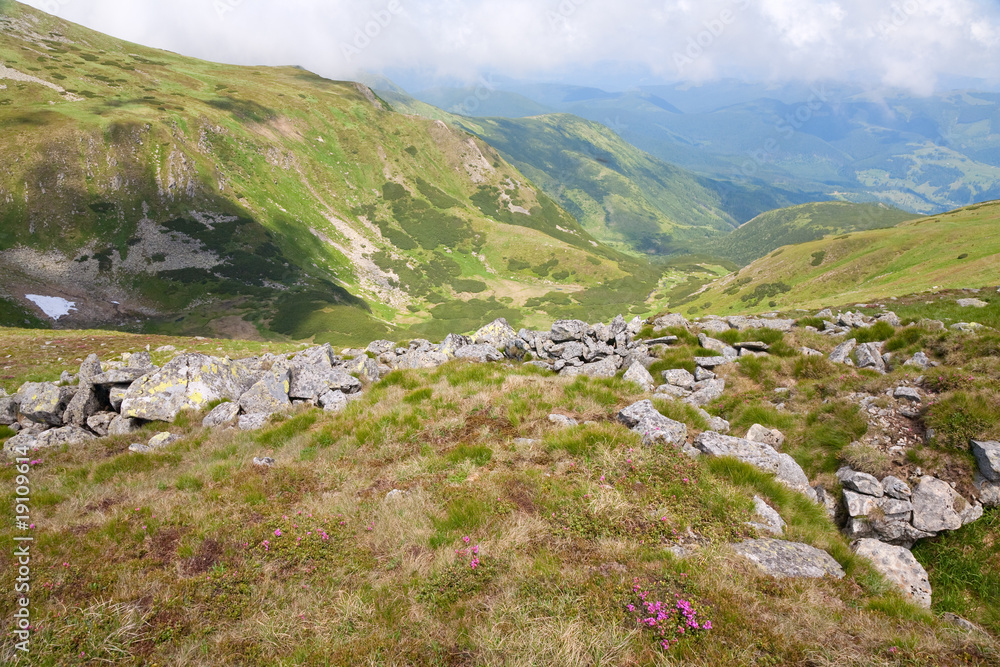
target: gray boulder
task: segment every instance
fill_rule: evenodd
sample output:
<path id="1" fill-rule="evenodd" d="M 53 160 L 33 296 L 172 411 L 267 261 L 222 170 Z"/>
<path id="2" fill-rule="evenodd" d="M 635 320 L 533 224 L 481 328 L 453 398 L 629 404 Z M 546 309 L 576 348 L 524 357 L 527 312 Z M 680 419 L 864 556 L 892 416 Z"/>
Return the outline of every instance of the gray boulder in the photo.
<path id="1" fill-rule="evenodd" d="M 913 526 L 919 530 L 931 533 L 935 533 L 945 530 L 955 530 L 963 526 L 961 514 L 968 504 L 948 483 L 927 475 L 921 477 L 912 491 L 911 500 L 913 507 Z"/>
<path id="2" fill-rule="evenodd" d="M 751 426 L 746 435 L 746 439 L 749 440 L 766 444 L 770 446 L 776 450 L 780 450 L 785 440 L 785 436 L 777 429 L 770 429 L 759 424 L 755 424 Z"/>
<path id="3" fill-rule="evenodd" d="M 690 389 L 695 382 L 695 376 L 684 369 L 672 369 L 661 372 L 666 383 L 680 388 Z"/>
<path id="4" fill-rule="evenodd" d="M 140 429 L 142 425 L 142 420 L 119 415 L 112 420 L 108 428 L 108 435 L 113 436 L 130 434 Z"/>
<path id="5" fill-rule="evenodd" d="M 826 552 L 809 545 L 768 538 L 743 541 L 732 546 L 733 550 L 754 563 L 768 575 L 778 578 L 822 578 L 828 576 L 837 579 L 844 578 L 845 572 L 835 559 Z"/>
<path id="6" fill-rule="evenodd" d="M 877 501 L 874 497 L 845 489 L 843 492 L 844 503 L 848 513 L 851 517 L 868 516 L 878 505 Z"/>
<path id="7" fill-rule="evenodd" d="M 583 375 L 589 377 L 602 377 L 609 378 L 613 377 L 617 374 L 618 368 L 617 357 L 608 357 L 596 362 L 584 364 L 578 367 L 568 366 L 563 369 L 559 374 L 568 376 Z"/>
<path id="8" fill-rule="evenodd" d="M 0 387 L 0 425 L 11 425 L 17 422 L 17 404 L 14 397 L 8 396 L 4 390 Z"/>
<path id="9" fill-rule="evenodd" d="M 983 441 L 971 440 L 971 450 L 977 461 L 981 474 L 988 480 L 994 482 L 1000 482 L 1000 442 L 994 441 Z"/>
<path id="10" fill-rule="evenodd" d="M 338 359 L 329 343 L 309 348 L 300 352 L 294 356 L 291 362 L 293 366 L 313 366 L 317 365 L 332 369 Z"/>
<path id="11" fill-rule="evenodd" d="M 962 298 L 964 299 L 959 299 L 955 302 L 961 307 L 965 307 L 982 308 L 988 307 L 989 303 L 980 299 L 976 298 Z"/>
<path id="12" fill-rule="evenodd" d="M 658 332 L 668 328 L 678 327 L 686 329 L 690 326 L 690 322 L 682 315 L 678 313 L 668 313 L 668 314 L 655 318 L 652 323 L 654 330 Z"/>
<path id="13" fill-rule="evenodd" d="M 704 333 L 700 333 L 698 337 L 702 348 L 721 354 L 727 357 L 737 357 L 738 353 L 737 349 L 719 340 L 710 337 Z"/>
<path id="14" fill-rule="evenodd" d="M 880 373 L 885 373 L 886 369 L 884 361 L 881 355 L 882 342 L 871 342 L 857 346 L 854 350 L 854 356 L 857 368 L 867 368 L 875 370 Z"/>
<path id="15" fill-rule="evenodd" d="M 767 318 L 754 318 L 742 316 L 729 316 L 726 319 L 730 327 L 742 331 L 754 329 L 771 329 L 784 332 L 788 332 L 792 330 L 795 324 L 795 320 L 791 319 Z"/>
<path id="16" fill-rule="evenodd" d="M 706 431 L 695 439 L 694 446 L 703 453 L 712 456 L 730 456 L 768 472 L 775 474 L 776 478 L 787 486 L 803 493 L 815 501 L 816 494 L 809 484 L 808 478 L 802 469 L 792 457 L 778 452 L 768 445 L 717 433 Z"/>
<path id="17" fill-rule="evenodd" d="M 289 407 L 290 375 L 288 370 L 283 369 L 276 371 L 268 371 L 249 389 L 241 395 L 238 401 L 239 408 L 246 414 L 257 413 L 273 414 Z"/>
<path id="18" fill-rule="evenodd" d="M 908 484 L 899 478 L 890 475 L 886 477 L 881 481 L 881 485 L 884 490 L 885 495 L 896 499 L 909 500 L 911 497 L 911 490 Z"/>
<path id="19" fill-rule="evenodd" d="M 687 437 L 687 425 L 668 418 L 659 413 L 653 405 L 651 401 L 647 399 L 633 404 L 620 411 L 617 416 L 619 421 L 635 432 L 641 435 L 644 443 L 648 445 L 659 442 L 676 445 L 684 445 Z"/>
<path id="20" fill-rule="evenodd" d="M 901 590 L 905 598 L 923 608 L 930 608 L 932 591 L 927 573 L 908 549 L 884 543 L 874 539 L 860 539 L 851 544 L 856 554 L 869 560 L 873 567 Z"/>
<path id="21" fill-rule="evenodd" d="M 208 413 L 202 421 L 202 426 L 207 428 L 227 426 L 232 425 L 239 415 L 240 409 L 239 403 L 228 401 L 219 404 Z"/>
<path id="22" fill-rule="evenodd" d="M 324 411 L 329 412 L 339 412 L 343 410 L 347 407 L 348 401 L 347 396 L 340 390 L 329 390 L 319 397 L 318 402 Z"/>
<path id="23" fill-rule="evenodd" d="M 142 368 L 128 367 L 114 368 L 92 377 L 91 382 L 92 384 L 104 386 L 118 384 L 130 384 L 148 374 L 156 371 L 155 367 Z"/>
<path id="24" fill-rule="evenodd" d="M 100 437 L 107 436 L 110 425 L 114 419 L 119 416 L 115 413 L 106 411 L 104 412 L 99 412 L 89 417 L 86 422 L 87 428 Z"/>
<path id="25" fill-rule="evenodd" d="M 341 368 L 325 368 L 321 366 L 292 367 L 288 396 L 293 399 L 315 401 L 328 390 L 339 390 L 345 393 L 354 393 L 361 390 L 361 382 Z M 412 352 L 411 354 L 436 354 L 443 357 L 440 353 L 426 353 Z"/>
<path id="26" fill-rule="evenodd" d="M 442 353 L 435 351 L 409 351 L 398 357 L 393 361 L 394 367 L 398 369 L 426 369 L 435 368 L 445 363 L 449 360 L 448 356 Z"/>
<path id="27" fill-rule="evenodd" d="M 97 386 L 81 380 L 76 393 L 70 401 L 63 416 L 63 423 L 72 424 L 83 427 L 89 417 L 98 412 L 104 404 L 102 397 L 102 392 Z"/>
<path id="28" fill-rule="evenodd" d="M 799 350 L 801 354 L 807 356 L 824 356 L 822 352 L 808 347 L 803 347 Z"/>
<path id="29" fill-rule="evenodd" d="M 656 387 L 655 394 L 659 397 L 680 398 L 686 398 L 692 394 L 691 390 L 669 384 L 664 384 Z"/>
<path id="30" fill-rule="evenodd" d="M 628 369 L 622 378 L 639 386 L 645 391 L 651 391 L 656 387 L 654 378 L 642 364 L 636 360 Z"/>
<path id="31" fill-rule="evenodd" d="M 918 403 L 922 402 L 922 397 L 917 389 L 910 387 L 901 386 L 895 388 L 893 392 L 893 397 L 900 400 L 905 400 L 912 403 Z"/>
<path id="32" fill-rule="evenodd" d="M 466 336 L 458 334 L 448 334 L 438 347 L 437 351 L 449 357 L 454 357 L 457 350 L 465 346 L 472 344 L 472 340 Z"/>
<path id="33" fill-rule="evenodd" d="M 175 442 L 181 439 L 181 436 L 168 432 L 160 432 L 151 437 L 146 446 L 151 450 L 159 449 Z"/>
<path id="34" fill-rule="evenodd" d="M 99 357 L 95 354 L 89 354 L 81 364 L 77 376 L 80 384 L 89 383 L 93 384 L 93 379 L 102 373 Z"/>
<path id="35" fill-rule="evenodd" d="M 196 353 L 180 355 L 169 362 L 160 369 L 135 381 L 130 386 L 122 403 L 121 412 L 124 417 L 137 418 L 147 420 L 172 421 L 183 409 L 201 409 L 209 402 L 225 398 L 236 401 L 252 385 L 255 378 L 247 371 L 227 359 L 222 359 Z"/>
<path id="36" fill-rule="evenodd" d="M 783 531 L 786 525 L 778 512 L 767 504 L 761 497 L 754 496 L 755 512 L 761 521 L 749 522 L 750 525 L 760 530 L 769 532 L 779 537 L 783 535 Z"/>
<path id="37" fill-rule="evenodd" d="M 490 345 L 497 349 L 505 347 L 507 343 L 510 339 L 517 338 L 517 333 L 509 324 L 505 318 L 498 318 L 491 323 L 486 325 L 475 332 L 472 337 L 474 344 L 485 344 Z"/>
<path id="38" fill-rule="evenodd" d="M 588 348 L 584 343 L 575 341 L 569 341 L 556 344 L 549 349 L 549 353 L 553 356 L 569 361 L 576 359 L 582 359 L 588 355 Z"/>
<path id="39" fill-rule="evenodd" d="M 716 374 L 709 370 L 700 367 L 696 367 L 694 375 L 695 382 L 703 382 L 707 380 L 712 380 L 717 378 Z"/>
<path id="40" fill-rule="evenodd" d="M 1000 483 L 987 480 L 978 474 L 975 482 L 979 495 L 979 500 L 983 507 L 992 508 L 1000 507 Z"/>
<path id="41" fill-rule="evenodd" d="M 903 364 L 905 366 L 910 366 L 922 369 L 927 369 L 932 366 L 932 362 L 923 351 L 919 351 Z"/>
<path id="42" fill-rule="evenodd" d="M 852 338 L 840 344 L 830 353 L 829 358 L 830 362 L 849 365 L 853 365 L 853 362 L 850 357 L 851 353 L 857 344 L 857 340 Z"/>
<path id="43" fill-rule="evenodd" d="M 487 344 L 473 344 L 460 347 L 454 353 L 455 358 L 481 363 L 501 361 L 504 357 L 495 347 Z"/>
<path id="44" fill-rule="evenodd" d="M 377 356 L 393 352 L 396 348 L 395 342 L 387 340 L 378 340 L 372 342 L 366 347 L 366 351 L 374 354 Z"/>
<path id="45" fill-rule="evenodd" d="M 264 413 L 253 413 L 255 414 L 241 415 L 239 418 L 237 424 L 239 430 L 248 431 L 258 430 L 262 428 L 268 423 L 270 416 Z"/>
<path id="46" fill-rule="evenodd" d="M 76 425 L 69 425 L 61 427 L 47 430 L 37 435 L 35 441 L 34 447 L 39 449 L 64 445 L 79 445 L 95 439 L 95 436 L 86 430 Z"/>
<path id="47" fill-rule="evenodd" d="M 373 359 L 369 358 L 365 353 L 353 359 L 347 361 L 341 366 L 345 371 L 362 379 L 369 383 L 377 382 L 381 376 L 378 363 Z"/>
<path id="48" fill-rule="evenodd" d="M 737 357 L 735 356 L 730 357 L 724 356 L 715 356 L 711 357 L 695 357 L 694 362 L 695 360 L 696 365 L 702 368 L 711 369 L 734 362 Z"/>
<path id="49" fill-rule="evenodd" d="M 693 393 L 684 400 L 689 403 L 696 406 L 704 406 L 722 396 L 725 388 L 725 380 L 720 378 L 699 382 L 692 386 Z"/>
<path id="50" fill-rule="evenodd" d="M 33 429 L 24 429 L 5 441 L 3 444 L 4 451 L 9 455 L 16 455 L 23 456 L 26 452 L 36 448 L 36 442 L 39 432 Z"/>
<path id="51" fill-rule="evenodd" d="M 113 410 L 120 412 L 122 403 L 127 395 L 129 385 L 112 385 L 108 387 L 108 400 Z"/>
<path id="52" fill-rule="evenodd" d="M 844 487 L 855 492 L 879 498 L 884 495 L 884 490 L 878 479 L 871 475 L 859 471 L 855 471 L 848 467 L 843 467 L 835 473 Z"/>
<path id="53" fill-rule="evenodd" d="M 67 391 L 67 387 L 60 387 L 53 383 L 41 383 L 29 382 L 22 385 L 13 399 L 18 404 L 20 414 L 35 423 L 59 426 L 63 424 L 63 415 L 73 394 Z"/>
<path id="54" fill-rule="evenodd" d="M 561 428 L 567 428 L 577 426 L 579 422 L 577 420 L 565 415 L 553 413 L 553 414 L 548 415 L 548 421 Z"/>

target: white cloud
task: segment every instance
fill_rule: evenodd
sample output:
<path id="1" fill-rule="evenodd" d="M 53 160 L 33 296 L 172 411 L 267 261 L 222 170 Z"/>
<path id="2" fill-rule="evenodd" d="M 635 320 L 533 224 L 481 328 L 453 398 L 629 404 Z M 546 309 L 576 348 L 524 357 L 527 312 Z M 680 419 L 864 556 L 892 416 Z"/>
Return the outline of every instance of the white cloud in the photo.
<path id="1" fill-rule="evenodd" d="M 725 75 L 769 80 L 835 78 L 862 72 L 870 79 L 926 92 L 942 74 L 976 76 L 1000 83 L 1000 6 L 989 0 L 628 0 L 292 0 L 279 3 L 252 0 L 31 0 L 28 4 L 50 10 L 66 18 L 125 39 L 212 60 L 251 64 L 299 64 L 331 78 L 349 78 L 361 70 L 412 69 L 471 80 L 483 71 L 512 76 L 533 76 L 603 63 L 642 64 L 661 78 L 703 80 Z"/>

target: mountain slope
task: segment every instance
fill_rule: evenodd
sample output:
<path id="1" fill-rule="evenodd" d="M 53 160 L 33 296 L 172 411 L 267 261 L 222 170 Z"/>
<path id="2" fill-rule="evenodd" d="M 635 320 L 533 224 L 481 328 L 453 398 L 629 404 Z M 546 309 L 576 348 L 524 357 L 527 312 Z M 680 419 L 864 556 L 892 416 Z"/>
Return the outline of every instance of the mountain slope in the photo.
<path id="1" fill-rule="evenodd" d="M 1000 284 L 1000 202 L 994 201 L 968 207 L 937 216 L 907 221 L 890 228 L 857 232 L 781 248 L 735 273 L 714 282 L 704 291 L 672 306 L 690 313 L 709 312 L 718 314 L 820 308 L 832 305 L 874 301 L 933 289 L 978 288 Z"/>
<path id="2" fill-rule="evenodd" d="M 710 247 L 711 253 L 731 260 L 741 265 L 745 265 L 782 246 L 816 240 L 824 237 L 869 229 L 889 227 L 919 216 L 882 204 L 856 204 L 845 202 L 819 202 L 800 205 L 766 212 L 747 222 L 731 233 L 713 242 Z"/>
<path id="3" fill-rule="evenodd" d="M 379 91 L 395 108 L 460 125 L 498 149 L 504 157 L 576 217 L 586 230 L 600 240 L 622 250 L 652 255 L 701 251 L 705 240 L 725 234 L 741 222 L 762 211 L 802 201 L 802 197 L 770 189 L 711 180 L 659 160 L 629 144 L 604 125 L 568 114 L 554 114 L 517 118 L 486 118 L 454 115 L 395 91 Z"/>
<path id="4" fill-rule="evenodd" d="M 116 40 L 12 2 L 0 3 L 0 129 L 0 266 L 5 302 L 19 325 L 25 309 L 39 316 L 25 294 L 56 295 L 75 302 L 77 310 L 59 320 L 59 325 L 129 324 L 141 319 L 160 330 L 199 333 L 223 320 L 243 331 L 250 326 L 295 337 L 372 338 L 405 326 L 439 328 L 442 320 L 481 319 L 494 311 L 519 320 L 525 302 L 559 287 L 577 294 L 621 280 L 636 282 L 638 291 L 658 278 L 645 264 L 603 247 L 485 143 L 443 123 L 393 113 L 366 86 L 330 81 L 296 68 L 238 67 L 209 63 Z M 610 297 L 592 297 L 593 308 L 612 307 Z"/>

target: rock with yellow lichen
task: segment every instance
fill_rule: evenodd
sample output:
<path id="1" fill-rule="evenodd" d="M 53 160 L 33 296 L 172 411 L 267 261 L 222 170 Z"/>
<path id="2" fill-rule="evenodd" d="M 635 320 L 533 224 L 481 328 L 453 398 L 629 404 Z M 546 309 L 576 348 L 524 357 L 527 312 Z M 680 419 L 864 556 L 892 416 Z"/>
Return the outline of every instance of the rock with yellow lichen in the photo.
<path id="1" fill-rule="evenodd" d="M 201 354 L 193 353 L 179 356 L 168 363 L 159 370 L 138 379 L 131 384 L 121 405 L 121 413 L 123 417 L 146 420 L 172 421 L 183 409 L 201 409 L 210 402 L 222 399 L 238 400 L 243 393 L 252 386 L 257 378 L 244 368 L 228 359 L 222 359 Z"/>

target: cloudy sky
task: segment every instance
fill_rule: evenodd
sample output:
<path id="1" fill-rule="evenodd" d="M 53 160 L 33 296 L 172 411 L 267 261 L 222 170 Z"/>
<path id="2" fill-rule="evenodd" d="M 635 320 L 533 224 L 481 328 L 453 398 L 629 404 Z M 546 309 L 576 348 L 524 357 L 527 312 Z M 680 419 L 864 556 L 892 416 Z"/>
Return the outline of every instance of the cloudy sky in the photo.
<path id="1" fill-rule="evenodd" d="M 610 87 L 618 70 L 623 88 L 643 82 L 702 81 L 731 76 L 757 81 L 848 79 L 905 87 L 917 92 L 929 92 L 959 77 L 984 78 L 993 86 L 1000 85 L 1000 0 L 281 0 L 26 0 L 28 4 L 117 37 L 201 58 L 240 64 L 298 64 L 330 78 L 350 78 L 362 71 L 385 72 L 404 78 L 472 81 L 482 73 L 539 80 L 564 79 L 592 83 Z"/>

